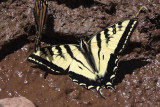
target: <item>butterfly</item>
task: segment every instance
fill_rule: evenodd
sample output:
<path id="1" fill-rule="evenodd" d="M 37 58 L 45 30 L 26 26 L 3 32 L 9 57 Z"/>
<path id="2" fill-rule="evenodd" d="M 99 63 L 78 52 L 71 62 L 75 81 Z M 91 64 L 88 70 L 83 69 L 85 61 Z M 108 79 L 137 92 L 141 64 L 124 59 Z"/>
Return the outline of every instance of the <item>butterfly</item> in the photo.
<path id="1" fill-rule="evenodd" d="M 94 89 L 104 98 L 106 98 L 102 95 L 101 90 L 103 88 L 110 88 L 114 90 L 113 82 L 116 76 L 116 72 L 118 67 L 118 63 L 119 63 L 118 57 L 120 54 L 124 49 L 127 43 L 138 23 L 136 20 L 132 19 L 131 20 L 127 20 L 121 21 L 106 28 L 101 31 L 92 37 L 89 41 L 81 40 L 80 44 L 79 45 L 75 44 L 63 44 L 50 46 L 42 48 L 39 51 L 35 52 L 28 57 L 28 60 L 39 65 L 41 65 L 45 67 L 52 72 L 58 73 L 60 74 L 64 73 L 69 68 L 68 72 L 69 76 L 73 82 L 88 89 Z"/>
<path id="2" fill-rule="evenodd" d="M 40 41 L 42 37 L 41 36 L 41 32 L 42 34 L 43 27 L 46 21 L 47 17 L 47 12 L 48 4 L 48 0 L 35 0 L 34 14 L 35 18 L 36 28 L 36 34 L 35 47 L 35 51 L 40 50 L 38 48 L 42 47 L 40 45 Z"/>

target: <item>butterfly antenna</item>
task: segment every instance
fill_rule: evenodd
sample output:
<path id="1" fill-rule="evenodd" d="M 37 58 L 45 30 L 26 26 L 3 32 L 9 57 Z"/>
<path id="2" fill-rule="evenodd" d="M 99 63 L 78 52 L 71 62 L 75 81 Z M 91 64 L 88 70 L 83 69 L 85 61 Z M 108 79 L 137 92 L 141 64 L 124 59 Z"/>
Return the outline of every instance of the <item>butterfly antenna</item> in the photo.
<path id="1" fill-rule="evenodd" d="M 136 15 L 137 18 L 139 14 L 142 10 L 144 7 L 147 11 L 148 10 L 146 6 L 142 6 L 139 10 Z"/>

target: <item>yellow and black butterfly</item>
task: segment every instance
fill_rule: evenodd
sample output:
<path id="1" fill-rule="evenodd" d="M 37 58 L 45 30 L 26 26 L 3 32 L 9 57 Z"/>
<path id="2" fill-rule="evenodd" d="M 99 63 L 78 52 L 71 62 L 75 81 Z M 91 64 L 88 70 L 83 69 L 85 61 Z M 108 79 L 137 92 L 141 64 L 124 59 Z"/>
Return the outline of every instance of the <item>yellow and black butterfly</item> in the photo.
<path id="1" fill-rule="evenodd" d="M 48 0 L 35 0 L 35 5 L 34 12 L 36 27 L 36 34 L 35 47 L 35 51 L 40 50 L 38 48 L 42 47 L 41 46 L 41 42 L 40 44 L 41 40 L 40 42 L 41 38 L 41 34 L 43 29 L 43 27 L 46 21 L 47 17 L 47 12 L 48 4 Z"/>
<path id="2" fill-rule="evenodd" d="M 102 95 L 100 90 L 104 87 L 105 88 L 112 88 L 114 91 L 113 82 L 115 78 L 119 60 L 118 59 L 119 54 L 120 54 L 126 45 L 132 33 L 137 25 L 137 21 L 132 19 L 131 20 L 127 20 L 121 21 L 106 28 L 98 33 L 94 36 L 87 42 L 83 40 L 80 43 L 80 45 L 73 44 L 55 45 L 43 48 L 42 47 L 39 51 L 35 52 L 28 57 L 28 60 L 32 62 L 43 66 L 50 70 L 52 72 L 61 73 L 59 74 L 66 72 L 67 68 L 69 68 L 69 75 L 72 81 L 76 83 L 81 86 L 83 86 L 88 89 L 95 89 L 104 99 L 104 96 Z"/>

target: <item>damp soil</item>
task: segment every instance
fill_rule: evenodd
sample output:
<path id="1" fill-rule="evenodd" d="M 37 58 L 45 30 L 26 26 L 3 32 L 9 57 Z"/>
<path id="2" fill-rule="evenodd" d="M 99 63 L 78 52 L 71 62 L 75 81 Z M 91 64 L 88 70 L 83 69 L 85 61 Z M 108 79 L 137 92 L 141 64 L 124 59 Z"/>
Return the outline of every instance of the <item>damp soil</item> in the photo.
<path id="1" fill-rule="evenodd" d="M 33 13 L 32 13 L 34 6 L 32 0 L 4 0 L 0 2 L 0 54 L 0 99 L 9 97 L 24 96 L 30 100 L 39 107 L 66 106 L 72 107 L 73 106 L 92 106 L 96 107 L 101 106 L 160 106 L 160 9 L 160 0 L 152 0 L 152 2 L 148 2 L 147 0 L 134 0 L 130 1 L 126 0 L 122 1 L 118 0 L 117 1 L 111 0 L 77 0 L 79 1 L 71 0 L 50 0 L 48 8 L 48 19 L 43 32 L 42 44 L 43 46 L 55 44 L 74 43 L 78 43 L 82 38 L 87 39 L 94 35 L 105 27 L 121 20 L 135 18 L 137 12 L 142 6 L 146 6 L 147 10 L 143 9 L 138 16 L 137 19 L 139 23 L 131 37 L 128 45 L 119 58 L 120 60 L 119 66 L 114 83 L 116 90 L 115 92 L 110 89 L 103 89 L 102 92 L 106 99 L 104 99 L 94 90 L 88 90 L 73 83 L 67 74 L 62 75 L 48 74 L 46 78 L 44 78 L 46 70 L 38 66 L 27 61 L 27 57 L 33 52 L 35 30 Z"/>

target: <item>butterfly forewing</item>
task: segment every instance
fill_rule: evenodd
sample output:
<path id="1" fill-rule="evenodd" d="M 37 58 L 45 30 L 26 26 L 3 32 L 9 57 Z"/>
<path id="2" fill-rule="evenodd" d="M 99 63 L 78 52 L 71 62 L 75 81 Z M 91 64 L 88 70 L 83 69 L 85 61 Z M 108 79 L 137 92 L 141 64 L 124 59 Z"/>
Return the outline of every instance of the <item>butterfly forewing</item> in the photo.
<path id="1" fill-rule="evenodd" d="M 51 47 L 50 45 L 49 47 L 41 48 L 41 50 L 39 50 L 30 55 L 28 58 L 29 61 L 35 63 L 39 65 L 41 65 L 48 69 L 52 72 L 58 73 L 62 73 L 66 72 L 67 67 L 68 68 L 72 61 L 75 56 L 73 55 L 76 55 L 78 51 L 78 46 L 76 45 L 58 45 L 54 46 Z"/>
<path id="2" fill-rule="evenodd" d="M 128 40 L 130 36 L 135 28 L 137 24 L 137 21 L 135 20 L 124 20 L 126 21 L 122 21 L 115 24 L 111 26 L 106 28 L 102 31 L 100 32 L 88 41 L 89 44 L 94 46 L 94 44 L 97 44 L 98 47 L 101 48 L 101 44 L 105 44 L 108 49 L 106 49 L 112 51 L 113 54 L 117 54 L 122 51 Z"/>
<path id="3" fill-rule="evenodd" d="M 119 53 L 123 50 L 127 42 L 130 37 L 131 34 L 135 28 L 137 24 L 137 21 L 133 20 L 124 20 L 126 21 L 118 22 L 118 23 L 106 28 L 102 31 L 89 40 L 88 44 L 89 44 L 92 55 L 96 64 L 95 66 L 96 66 L 99 72 L 99 75 L 104 77 L 107 72 L 114 72 L 114 67 L 116 67 L 117 69 L 118 63 L 117 57 Z M 117 65 L 111 68 L 113 69 L 108 69 L 108 66 L 111 66 L 111 64 L 109 64 L 111 61 L 109 60 L 112 60 L 112 64 L 113 65 Z"/>
<path id="4" fill-rule="evenodd" d="M 35 49 L 37 52 L 38 46 L 39 45 L 41 44 L 39 43 L 41 38 L 41 34 L 45 23 L 47 18 L 47 14 L 48 0 L 36 0 L 35 3 L 35 7 L 34 12 L 36 27 L 36 36 Z"/>

